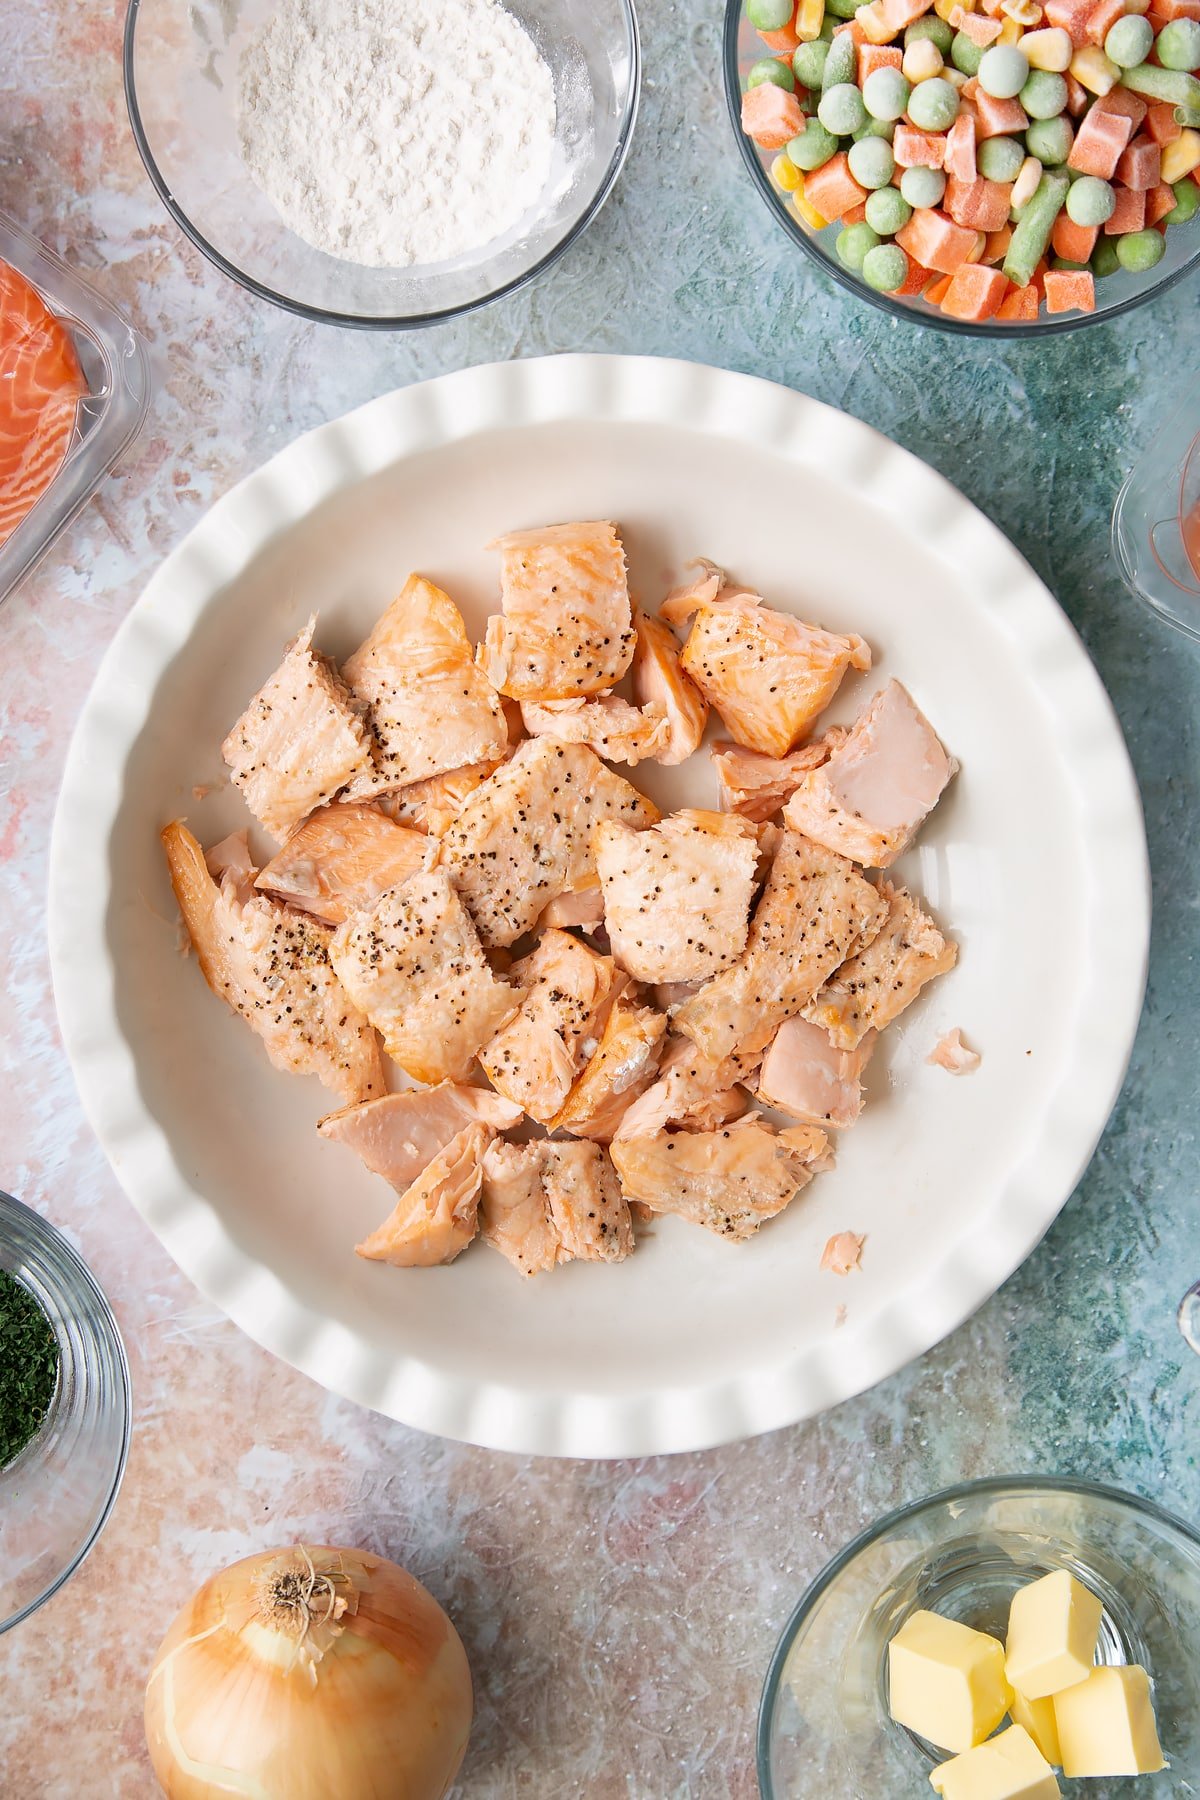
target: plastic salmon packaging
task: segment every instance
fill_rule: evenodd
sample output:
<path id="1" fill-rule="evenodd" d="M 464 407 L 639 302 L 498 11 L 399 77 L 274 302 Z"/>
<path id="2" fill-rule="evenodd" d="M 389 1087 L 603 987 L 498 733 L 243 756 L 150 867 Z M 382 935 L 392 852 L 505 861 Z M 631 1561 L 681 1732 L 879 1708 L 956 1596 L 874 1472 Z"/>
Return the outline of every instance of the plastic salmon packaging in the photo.
<path id="1" fill-rule="evenodd" d="M 143 426 L 151 396 L 150 364 L 144 340 L 102 295 L 52 251 L 0 211 L 0 602 L 14 590 L 124 454 Z"/>

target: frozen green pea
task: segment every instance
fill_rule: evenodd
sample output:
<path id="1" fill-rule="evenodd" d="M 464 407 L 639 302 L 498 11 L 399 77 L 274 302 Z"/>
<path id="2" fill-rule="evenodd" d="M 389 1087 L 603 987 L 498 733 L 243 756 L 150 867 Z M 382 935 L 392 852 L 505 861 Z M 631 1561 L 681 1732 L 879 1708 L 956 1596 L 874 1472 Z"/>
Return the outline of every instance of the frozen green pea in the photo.
<path id="1" fill-rule="evenodd" d="M 908 81 L 899 69 L 886 65 L 875 69 L 868 75 L 861 91 L 868 112 L 877 120 L 894 121 L 900 118 L 908 106 L 911 89 Z"/>
<path id="2" fill-rule="evenodd" d="M 836 21 L 834 15 L 827 12 L 822 21 L 818 40 L 813 40 L 823 42 L 827 45 L 831 44 L 836 34 Z"/>
<path id="3" fill-rule="evenodd" d="M 818 118 L 827 130 L 841 136 L 849 136 L 866 121 L 866 109 L 861 92 L 854 84 L 847 82 L 835 85 L 823 92 L 818 107 Z"/>
<path id="4" fill-rule="evenodd" d="M 1070 260 L 1056 255 L 1052 257 L 1050 266 L 1056 271 L 1069 272 L 1079 272 L 1089 268 L 1089 263 Z"/>
<path id="5" fill-rule="evenodd" d="M 818 119 L 808 119 L 804 131 L 788 143 L 786 153 L 795 166 L 807 172 L 820 168 L 832 158 L 838 149 L 838 139 L 823 126 Z"/>
<path id="6" fill-rule="evenodd" d="M 908 260 L 904 251 L 896 244 L 884 244 L 872 249 L 864 256 L 861 272 L 864 281 L 873 289 L 880 292 L 892 292 L 903 285 L 908 275 Z"/>
<path id="7" fill-rule="evenodd" d="M 865 257 L 881 243 L 878 234 L 864 221 L 844 228 L 839 232 L 835 245 L 837 256 L 844 266 L 856 273 L 861 272 Z"/>
<path id="8" fill-rule="evenodd" d="M 826 0 L 826 13 L 840 20 L 852 19 L 862 4 L 866 4 L 868 0 Z"/>
<path id="9" fill-rule="evenodd" d="M 875 137 L 867 137 L 852 143 L 848 152 L 849 171 L 861 187 L 870 190 L 883 188 L 890 183 L 895 167 L 894 155 L 890 144 L 885 140 Z"/>
<path id="10" fill-rule="evenodd" d="M 1068 95 L 1067 82 L 1062 74 L 1033 68 L 1019 94 L 1020 104 L 1030 119 L 1044 121 L 1057 117 L 1066 110 Z"/>
<path id="11" fill-rule="evenodd" d="M 1117 240 L 1117 255 L 1122 267 L 1131 273 L 1147 273 L 1160 261 L 1165 252 L 1165 243 L 1161 234 L 1151 228 L 1121 235 Z"/>
<path id="12" fill-rule="evenodd" d="M 895 132 L 895 124 L 889 121 L 869 119 L 853 134 L 855 141 L 870 137 L 886 140 L 890 144 L 893 140 Z"/>
<path id="13" fill-rule="evenodd" d="M 746 0 L 745 11 L 750 22 L 758 31 L 778 31 L 791 23 L 795 5 L 788 4 L 788 0 Z"/>
<path id="14" fill-rule="evenodd" d="M 1012 137 L 998 136 L 982 140 L 977 147 L 976 156 L 978 172 L 985 179 L 1002 183 L 1014 182 L 1025 160 L 1024 146 Z"/>
<path id="15" fill-rule="evenodd" d="M 826 60 L 829 53 L 829 44 L 819 39 L 809 42 L 801 43 L 793 54 L 792 65 L 796 80 L 807 89 L 819 89 Z"/>
<path id="16" fill-rule="evenodd" d="M 1104 41 L 1104 50 L 1112 62 L 1123 68 L 1134 67 L 1146 61 L 1154 42 L 1154 32 L 1146 18 L 1135 15 L 1127 15 L 1116 20 L 1109 30 Z"/>
<path id="17" fill-rule="evenodd" d="M 1089 265 L 1097 278 L 1104 278 L 1116 272 L 1120 266 L 1117 250 L 1117 240 L 1111 236 L 1101 236 L 1096 243 Z"/>
<path id="18" fill-rule="evenodd" d="M 844 32 L 835 36 L 830 44 L 821 77 L 821 87 L 823 94 L 838 85 L 854 83 L 857 69 L 857 48 L 849 32 Z"/>
<path id="19" fill-rule="evenodd" d="M 1190 72 L 1200 69 L 1200 21 L 1187 18 L 1179 18 L 1165 25 L 1158 35 L 1155 48 L 1160 63 L 1168 70 Z"/>
<path id="20" fill-rule="evenodd" d="M 1082 227 L 1102 226 L 1111 218 L 1116 204 L 1114 189 L 1109 182 L 1097 177 L 1085 175 L 1073 182 L 1068 191 L 1065 204 L 1067 214 L 1074 223 Z"/>
<path id="21" fill-rule="evenodd" d="M 1068 118 L 1061 117 L 1031 122 L 1026 132 L 1025 140 L 1028 154 L 1038 159 L 1045 167 L 1055 167 L 1065 163 L 1074 141 L 1074 131 Z"/>
<path id="22" fill-rule="evenodd" d="M 985 51 L 979 65 L 978 76 L 982 89 L 992 97 L 1002 99 L 1017 98 L 1030 76 L 1030 65 L 1024 53 L 1015 45 L 996 44 Z"/>
<path id="23" fill-rule="evenodd" d="M 795 78 L 790 67 L 773 58 L 763 58 L 755 63 L 748 72 L 746 88 L 751 89 L 766 83 L 772 83 L 790 92 L 795 92 Z"/>
<path id="24" fill-rule="evenodd" d="M 953 27 L 934 13 L 930 13 L 908 24 L 904 34 L 904 46 L 908 47 L 915 42 L 927 39 L 935 44 L 944 57 L 950 52 L 954 35 Z"/>
<path id="25" fill-rule="evenodd" d="M 882 237 L 891 237 L 908 223 L 912 215 L 912 207 L 895 187 L 886 186 L 869 193 L 865 205 L 866 222 Z"/>
<path id="26" fill-rule="evenodd" d="M 953 124 L 959 110 L 959 96 L 953 85 L 941 77 L 935 77 L 918 84 L 911 94 L 908 110 L 911 121 L 920 131 L 946 131 Z"/>
<path id="27" fill-rule="evenodd" d="M 1200 209 L 1200 187 L 1191 178 L 1186 178 L 1172 186 L 1176 201 L 1175 207 L 1165 215 L 1165 223 L 1172 226 L 1189 222 Z"/>
<path id="28" fill-rule="evenodd" d="M 972 77 L 978 74 L 984 51 L 983 47 L 977 44 L 962 31 L 955 33 L 950 49 L 950 59 L 955 67 L 968 77 Z"/>
<path id="29" fill-rule="evenodd" d="M 944 195 L 947 182 L 943 171 L 921 166 L 914 166 L 903 171 L 900 183 L 900 192 L 904 200 L 913 208 L 932 208 L 939 205 Z"/>

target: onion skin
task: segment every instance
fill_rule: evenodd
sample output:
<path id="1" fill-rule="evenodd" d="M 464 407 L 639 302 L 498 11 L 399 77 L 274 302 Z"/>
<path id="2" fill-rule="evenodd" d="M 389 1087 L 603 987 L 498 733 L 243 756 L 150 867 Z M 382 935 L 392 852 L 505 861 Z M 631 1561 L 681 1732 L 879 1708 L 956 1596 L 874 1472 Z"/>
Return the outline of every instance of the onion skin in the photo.
<path id="1" fill-rule="evenodd" d="M 146 1692 L 145 1725 L 151 1763 L 168 1800 L 442 1800 L 463 1761 L 474 1710 L 470 1672 L 462 1642 L 447 1615 L 423 1586 L 395 1563 L 357 1550 L 309 1546 L 249 1557 L 218 1573 L 197 1590 L 173 1622 L 156 1655 Z M 312 1633 L 319 1652 L 311 1670 L 295 1655 L 301 1638 L 262 1623 L 254 1582 L 263 1572 L 304 1567 L 338 1571 L 338 1591 L 357 1601 L 332 1630 Z"/>

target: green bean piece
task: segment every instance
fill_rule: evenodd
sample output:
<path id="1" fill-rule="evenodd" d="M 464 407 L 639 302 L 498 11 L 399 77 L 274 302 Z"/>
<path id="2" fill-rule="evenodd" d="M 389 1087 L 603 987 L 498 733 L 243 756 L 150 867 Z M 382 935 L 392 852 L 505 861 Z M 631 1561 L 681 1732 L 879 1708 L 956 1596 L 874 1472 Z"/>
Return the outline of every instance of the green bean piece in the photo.
<path id="1" fill-rule="evenodd" d="M 857 48 L 849 32 L 844 32 L 834 37 L 824 64 L 821 81 L 822 94 L 827 93 L 832 87 L 855 83 L 857 70 Z"/>
<path id="2" fill-rule="evenodd" d="M 1029 285 L 1037 265 L 1048 247 L 1055 222 L 1064 205 L 1070 183 L 1065 175 L 1052 170 L 1044 172 L 1036 190 L 1016 225 L 1002 269 L 1010 281 L 1021 288 Z"/>
<path id="3" fill-rule="evenodd" d="M 1144 98 L 1178 107 L 1200 107 L 1200 80 L 1188 73 L 1142 63 L 1123 72 L 1122 85 Z"/>

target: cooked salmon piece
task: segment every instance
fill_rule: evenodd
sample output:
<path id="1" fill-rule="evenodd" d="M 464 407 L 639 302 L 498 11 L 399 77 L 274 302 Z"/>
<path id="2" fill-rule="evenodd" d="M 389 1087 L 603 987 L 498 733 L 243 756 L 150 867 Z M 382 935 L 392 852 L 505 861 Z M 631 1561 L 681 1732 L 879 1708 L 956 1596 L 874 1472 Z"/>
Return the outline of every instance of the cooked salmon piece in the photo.
<path id="1" fill-rule="evenodd" d="M 404 1193 L 440 1152 L 470 1124 L 483 1124 L 494 1131 L 511 1127 L 521 1122 L 521 1108 L 488 1089 L 444 1082 L 434 1087 L 401 1091 L 329 1114 L 316 1127 L 322 1137 L 353 1150 L 369 1171 L 386 1179 L 399 1193 Z"/>
<path id="2" fill-rule="evenodd" d="M 403 1267 L 428 1267 L 453 1261 L 476 1235 L 484 1153 L 493 1135 L 488 1125 L 476 1123 L 465 1126 L 427 1165 L 401 1196 L 389 1217 L 355 1249 L 360 1257 Z"/>
<path id="3" fill-rule="evenodd" d="M 454 770 L 378 796 L 377 803 L 381 810 L 396 822 L 435 837 L 441 837 L 456 817 L 466 799 L 494 773 L 504 759 L 497 759 Z"/>
<path id="4" fill-rule="evenodd" d="M 354 1001 L 381 1032 L 387 1051 L 413 1079 L 425 1083 L 464 1079 L 480 1049 L 515 1012 L 520 997 L 495 975 L 485 958 L 468 911 L 443 870 L 422 870 L 383 895 L 371 912 L 355 916 L 337 929 L 329 949 L 334 966 Z"/>
<path id="5" fill-rule="evenodd" d="M 494 688 L 520 701 L 544 701 L 585 696 L 612 688 L 630 666 L 634 642 L 623 546 L 613 523 L 587 521 L 505 534 L 491 546 L 500 552 L 502 614 L 491 617 L 478 657 Z"/>
<path id="6" fill-rule="evenodd" d="M 667 595 L 659 609 L 658 618 L 668 626 L 682 626 L 689 622 L 701 605 L 712 602 L 727 584 L 723 569 L 709 559 L 699 556 L 689 566 L 697 572 L 690 580 L 673 588 Z"/>
<path id="7" fill-rule="evenodd" d="M 847 735 L 844 727 L 832 727 L 821 737 L 780 759 L 724 741 L 716 741 L 710 747 L 712 765 L 718 781 L 720 811 L 739 815 L 754 822 L 765 822 L 773 819 L 807 773 L 827 760 L 835 747 Z"/>
<path id="8" fill-rule="evenodd" d="M 761 1102 L 799 1121 L 842 1130 L 856 1122 L 862 1107 L 861 1074 L 875 1046 L 875 1033 L 868 1033 L 852 1051 L 836 1047 L 826 1031 L 803 1017 L 793 1017 L 782 1023 L 766 1052 L 758 1077 L 756 1092 Z"/>
<path id="9" fill-rule="evenodd" d="M 793 832 L 784 832 L 750 925 L 746 947 L 738 961 L 711 980 L 675 1013 L 674 1028 L 692 1038 L 710 1058 L 765 1049 L 784 1020 L 801 1012 L 859 939 L 885 916 L 887 903 L 852 863 Z"/>
<path id="10" fill-rule="evenodd" d="M 654 1004 L 658 1009 L 671 1015 L 705 984 L 701 982 L 656 983 L 652 985 L 651 992 Z"/>
<path id="11" fill-rule="evenodd" d="M 537 929 L 558 928 L 580 928 L 587 931 L 602 925 L 604 920 L 604 904 L 598 876 L 592 873 L 580 887 L 564 892 L 548 903 L 537 922 Z"/>
<path id="12" fill-rule="evenodd" d="M 553 1268 L 557 1264 L 561 1247 L 558 1233 L 551 1221 L 543 1180 L 543 1142 L 517 1143 L 498 1140 L 489 1146 L 483 1161 L 483 1180 L 479 1210 L 481 1238 L 501 1252 L 521 1274 L 529 1277 Z"/>
<path id="13" fill-rule="evenodd" d="M 619 820 L 601 820 L 594 828 L 592 846 L 603 895 L 605 924 L 614 956 L 633 977 L 646 983 L 704 980 L 734 961 L 745 946 L 758 857 L 757 836 L 749 823 L 721 813 L 684 809 L 647 828 L 634 829 Z"/>
<path id="14" fill-rule="evenodd" d="M 705 1057 L 689 1038 L 669 1036 L 658 1066 L 657 1078 L 624 1113 L 614 1134 L 614 1141 L 654 1135 L 672 1124 L 702 1131 L 715 1129 L 746 1112 L 750 1099 L 740 1084 L 752 1074 L 755 1058 L 735 1055 L 713 1061 Z"/>
<path id="15" fill-rule="evenodd" d="M 941 1067 L 953 1075 L 957 1076 L 972 1072 L 979 1067 L 982 1060 L 981 1055 L 963 1042 L 961 1028 L 956 1027 L 943 1035 L 925 1060 L 930 1064 Z"/>
<path id="16" fill-rule="evenodd" d="M 355 912 L 369 910 L 387 889 L 399 883 L 419 868 L 430 846 L 424 834 L 398 825 L 373 806 L 336 802 L 320 808 L 292 832 L 282 848 L 261 871 L 255 885 L 262 891 L 331 925 L 339 925 Z"/>
<path id="17" fill-rule="evenodd" d="M 218 882 L 211 875 L 199 844 L 181 821 L 173 821 L 161 833 L 175 895 L 202 972 L 210 988 L 251 1025 L 276 1069 L 316 1076 L 345 1103 L 360 1102 L 386 1092 L 384 1068 L 376 1034 L 340 982 L 329 960 L 330 932 L 313 919 L 288 911 L 253 890 L 253 867 L 245 854 L 244 836 L 224 841 L 223 871 Z"/>
<path id="18" fill-rule="evenodd" d="M 869 669 L 871 653 L 861 637 L 836 635 L 763 605 L 756 594 L 721 595 L 699 607 L 681 655 L 681 666 L 718 712 L 733 739 L 742 746 L 779 758 L 790 752 L 834 696 L 848 668 Z"/>
<path id="19" fill-rule="evenodd" d="M 374 768 L 351 789 L 351 798 L 380 789 L 400 788 L 470 765 L 503 757 L 508 747 L 508 730 L 498 694 L 476 663 L 460 612 L 450 597 L 424 577 L 414 573 L 342 670 L 344 679 L 365 708 L 374 736 Z"/>
<path id="20" fill-rule="evenodd" d="M 660 816 L 653 804 L 582 745 L 563 745 L 541 737 L 522 742 L 509 760 L 467 798 L 442 840 L 440 861 L 467 903 L 485 945 L 507 945 L 532 928 L 550 900 L 584 885 L 596 871 L 591 848 L 592 827 L 601 818 L 619 818 L 631 825 L 652 825 Z"/>
<path id="21" fill-rule="evenodd" d="M 905 850 L 958 768 L 903 685 L 894 680 L 878 692 L 829 759 L 804 776 L 785 807 L 784 823 L 867 867 L 887 867 Z"/>
<path id="22" fill-rule="evenodd" d="M 530 955 L 513 965 L 509 980 L 519 992 L 520 1004 L 514 1016 L 479 1053 L 479 1060 L 494 1088 L 543 1125 L 560 1112 L 575 1081 L 585 1041 L 600 1030 L 599 1024 L 619 973 L 612 959 L 600 955 L 562 930 L 546 930 Z"/>
<path id="23" fill-rule="evenodd" d="M 820 1261 L 820 1268 L 844 1277 L 860 1268 L 862 1250 L 866 1240 L 865 1235 L 846 1231 L 831 1236 L 825 1246 Z"/>
<path id="24" fill-rule="evenodd" d="M 527 1276 L 573 1260 L 612 1261 L 623 1260 L 634 1248 L 630 1213 L 608 1155 L 598 1143 L 538 1141 L 519 1145 L 496 1143 L 485 1156 L 481 1212 L 482 1235 Z"/>
<path id="25" fill-rule="evenodd" d="M 630 680 L 636 704 L 645 714 L 660 713 L 666 720 L 666 731 L 651 753 L 656 761 L 668 766 L 681 763 L 698 748 L 706 727 L 709 709 L 706 698 L 682 668 L 680 647 L 671 629 L 658 619 L 637 611 L 635 615 L 636 641 Z"/>
<path id="26" fill-rule="evenodd" d="M 655 706 L 642 709 L 611 693 L 585 699 L 567 699 L 543 702 L 525 701 L 521 707 L 524 726 L 530 736 L 551 738 L 563 743 L 584 744 L 606 761 L 634 765 L 649 757 L 656 757 L 666 745 L 671 732 L 664 707 Z"/>
<path id="27" fill-rule="evenodd" d="M 656 1213 L 673 1213 L 736 1241 L 750 1238 L 764 1221 L 778 1215 L 812 1178 L 814 1167 L 828 1165 L 828 1145 L 821 1132 L 776 1131 L 755 1113 L 718 1130 L 706 1132 L 661 1132 L 653 1136 L 615 1141 L 610 1152 L 627 1201 L 640 1203 Z"/>
<path id="28" fill-rule="evenodd" d="M 914 1001 L 925 984 L 955 966 L 957 947 L 942 936 L 935 923 L 908 891 L 883 881 L 879 891 L 888 909 L 879 931 L 837 969 L 804 1010 L 805 1017 L 826 1031 L 839 1049 L 854 1050 L 870 1030 L 881 1031 Z"/>
<path id="29" fill-rule="evenodd" d="M 603 1141 L 611 1138 L 626 1110 L 654 1079 L 667 1022 L 665 1016 L 639 1004 L 631 995 L 621 994 L 609 1013 L 597 1048 L 584 1067 L 560 1113 L 551 1121 L 551 1129 L 568 1131 L 574 1136 Z"/>
<path id="30" fill-rule="evenodd" d="M 223 743 L 222 755 L 251 812 L 280 842 L 306 817 L 357 778 L 368 777 L 373 767 L 371 741 L 354 701 L 333 663 L 311 649 L 316 622 L 315 614 L 288 648 L 281 664 L 252 700 Z"/>

